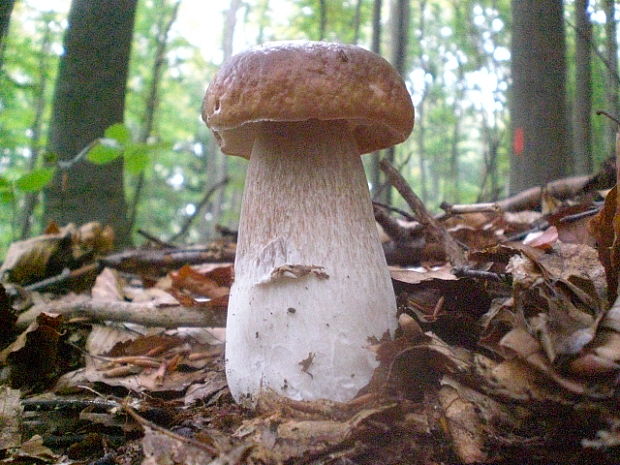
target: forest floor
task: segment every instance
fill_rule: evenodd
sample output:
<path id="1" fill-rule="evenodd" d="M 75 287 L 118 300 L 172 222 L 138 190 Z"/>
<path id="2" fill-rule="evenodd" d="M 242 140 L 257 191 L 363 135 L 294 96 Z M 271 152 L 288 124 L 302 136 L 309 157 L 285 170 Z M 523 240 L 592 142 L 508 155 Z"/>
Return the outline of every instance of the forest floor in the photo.
<path id="1" fill-rule="evenodd" d="M 227 297 L 233 277 L 234 238 L 229 237 L 200 248 L 178 249 L 154 241 L 140 249 L 111 254 L 111 231 L 96 224 L 49 228 L 45 235 L 12 245 L 2 267 L 4 279 L 0 292 L 0 464 L 332 464 L 373 464 L 520 463 L 618 464 L 620 421 L 618 387 L 620 371 L 620 302 L 617 298 L 620 252 L 616 189 L 591 188 L 591 179 L 575 188 L 540 191 L 517 208 L 508 202 L 473 206 L 445 206 L 446 214 L 431 218 L 393 172 L 390 178 L 414 211 L 399 218 L 394 211 L 375 204 L 375 217 L 384 229 L 383 239 L 399 307 L 399 327 L 393 339 L 378 341 L 373 348 L 380 364 L 368 386 L 351 402 L 294 401 L 266 392 L 251 411 L 236 404 L 228 391 L 223 366 Z"/>

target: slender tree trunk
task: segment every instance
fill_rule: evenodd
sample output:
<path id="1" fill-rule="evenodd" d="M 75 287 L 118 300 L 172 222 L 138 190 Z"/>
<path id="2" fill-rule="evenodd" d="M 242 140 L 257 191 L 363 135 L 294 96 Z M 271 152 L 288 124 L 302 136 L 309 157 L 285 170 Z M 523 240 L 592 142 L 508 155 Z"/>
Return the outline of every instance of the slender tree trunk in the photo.
<path id="1" fill-rule="evenodd" d="M 426 150 L 426 132 L 424 116 L 425 114 L 425 94 L 416 108 L 416 126 L 415 131 L 418 148 L 418 166 L 420 174 L 420 188 L 419 188 L 421 200 L 425 203 L 428 201 L 427 178 L 427 173 L 425 156 Z"/>
<path id="2" fill-rule="evenodd" d="M 607 111 L 617 117 L 620 117 L 619 87 L 618 80 L 618 59 L 617 28 L 615 18 L 615 0 L 605 0 L 603 4 L 606 16 L 606 22 L 605 26 L 606 36 L 606 55 L 608 66 L 606 74 L 606 93 Z M 618 130 L 617 125 L 613 122 L 610 121 L 606 123 L 607 156 L 615 156 L 615 145 L 616 133 Z"/>
<path id="3" fill-rule="evenodd" d="M 230 5 L 225 14 L 225 19 L 222 40 L 223 59 L 226 60 L 232 56 L 233 50 L 234 31 L 236 26 L 237 13 L 241 5 L 241 0 L 231 0 Z"/>
<path id="4" fill-rule="evenodd" d="M 156 36 L 156 41 L 153 66 L 151 74 L 151 80 L 147 94 L 141 128 L 138 139 L 139 143 L 146 143 L 151 135 L 153 130 L 159 99 L 159 88 L 165 68 L 166 58 L 166 53 L 169 42 L 169 34 L 172 26 L 176 20 L 177 15 L 181 0 L 177 0 L 173 5 L 171 11 L 167 14 L 162 13 L 158 22 Z M 139 174 L 133 196 L 130 205 L 128 228 L 130 234 L 135 224 L 138 213 L 138 208 L 145 181 L 145 174 L 144 171 Z M 165 0 L 163 0 L 158 6 L 158 10 L 163 10 L 165 6 Z"/>
<path id="5" fill-rule="evenodd" d="M 241 0 L 231 0 L 229 8 L 226 13 L 225 21 L 222 38 L 222 48 L 224 61 L 228 60 L 233 54 L 233 49 L 234 35 L 236 24 L 237 13 L 241 5 Z M 216 183 L 223 179 L 228 178 L 228 156 L 223 154 L 219 149 L 212 151 L 217 156 L 214 164 L 215 168 L 212 184 Z M 217 200 L 214 204 L 211 212 L 213 217 L 213 227 L 219 222 L 229 189 L 223 188 L 218 193 Z"/>
<path id="6" fill-rule="evenodd" d="M 451 201 L 455 203 L 460 203 L 460 182 L 459 159 L 459 148 L 458 150 L 460 139 L 460 118 L 458 106 L 457 102 L 461 101 L 455 98 L 455 103 L 453 106 L 453 110 L 457 116 L 452 129 L 450 156 L 450 174 L 449 178 L 451 183 L 450 194 Z"/>
<path id="7" fill-rule="evenodd" d="M 15 0 L 0 0 L 0 71 L 2 68 L 3 58 L 5 46 L 5 40 L 8 33 L 11 15 L 15 4 Z"/>
<path id="8" fill-rule="evenodd" d="M 592 29 L 588 11 L 589 0 L 575 0 L 576 29 L 575 70 L 575 94 L 573 114 L 573 140 L 574 166 L 576 174 L 587 174 L 593 172 L 593 163 L 591 149 L 592 144 L 591 137 L 592 84 L 591 63 Z"/>
<path id="9" fill-rule="evenodd" d="M 96 138 L 103 136 L 104 130 L 112 124 L 123 121 L 126 84 L 131 43 L 137 0 L 74 0 L 69 14 L 69 26 L 65 36 L 64 48 L 65 52 L 61 59 L 55 91 L 48 146 L 50 152 L 57 154 L 61 160 L 71 159 Z M 52 183 L 45 191 L 44 221 L 54 220 L 62 224 L 73 222 L 79 224 L 91 221 L 96 221 L 113 226 L 119 244 L 124 245 L 129 242 L 126 204 L 123 186 L 123 159 L 118 160 L 98 167 L 81 160 L 66 172 L 58 172 Z"/>
<path id="10" fill-rule="evenodd" d="M 33 106 L 35 113 L 31 127 L 30 151 L 31 155 L 28 166 L 30 171 L 36 167 L 40 152 L 41 146 L 41 139 L 43 128 L 43 117 L 46 106 L 46 94 L 48 82 L 49 66 L 49 60 L 51 45 L 51 32 L 48 21 L 43 25 L 44 29 L 39 54 L 39 59 L 37 68 L 38 74 L 36 89 L 33 100 Z M 21 228 L 20 239 L 26 239 L 30 234 L 32 222 L 32 215 L 39 199 L 39 193 L 27 193 L 21 217 Z"/>
<path id="11" fill-rule="evenodd" d="M 354 33 L 353 38 L 353 44 L 357 44 L 359 41 L 360 31 L 361 9 L 362 4 L 362 0 L 357 0 L 355 8 L 355 12 L 353 20 L 353 29 Z"/>
<path id="12" fill-rule="evenodd" d="M 526 188 L 540 185 L 565 176 L 569 149 L 565 88 L 566 76 L 565 41 L 562 0 L 512 0 L 513 24 L 511 49 L 512 53 L 511 67 L 513 82 L 511 105 L 511 119 L 513 134 L 513 154 L 511 158 L 510 187 L 512 194 Z"/>
<path id="13" fill-rule="evenodd" d="M 410 7 L 409 0 L 392 0 L 391 21 L 392 21 L 391 54 L 391 60 L 392 64 L 401 75 L 404 75 L 407 55 L 408 39 L 408 33 L 410 17 Z M 393 166 L 395 159 L 395 146 L 386 150 L 386 158 Z M 384 190 L 385 194 L 383 200 L 386 204 L 391 204 L 391 190 L 393 189 L 389 188 Z"/>
<path id="14" fill-rule="evenodd" d="M 320 18 L 319 31 L 319 35 L 318 40 L 324 40 L 326 34 L 327 18 L 327 7 L 326 0 L 319 0 L 319 12 Z"/>
<path id="15" fill-rule="evenodd" d="M 371 49 L 374 53 L 381 54 L 381 43 L 382 23 L 381 19 L 382 15 L 382 0 L 374 0 L 373 6 L 372 27 L 372 36 Z M 377 151 L 371 155 L 371 171 L 370 175 L 371 181 L 373 198 L 376 196 L 382 183 L 382 172 L 379 165 L 381 152 Z"/>
<path id="16" fill-rule="evenodd" d="M 427 178 L 427 170 L 425 156 L 426 152 L 425 127 L 425 121 L 424 117 L 425 111 L 425 104 L 429 91 L 429 85 L 425 82 L 423 86 L 422 96 L 416 110 L 416 125 L 418 149 L 418 167 L 420 174 L 420 181 L 419 191 L 421 200 L 425 203 L 428 199 Z M 426 30 L 426 23 L 425 19 L 427 0 L 421 0 L 419 3 L 419 26 L 417 36 L 419 42 L 425 36 Z M 425 60 L 423 48 L 420 48 L 419 60 L 425 70 L 427 68 Z"/>
<path id="17" fill-rule="evenodd" d="M 261 44 L 265 41 L 264 38 L 264 31 L 267 24 L 268 24 L 269 0 L 262 0 L 262 2 L 260 5 L 260 15 L 258 20 L 258 24 L 259 28 L 257 38 L 257 44 Z"/>

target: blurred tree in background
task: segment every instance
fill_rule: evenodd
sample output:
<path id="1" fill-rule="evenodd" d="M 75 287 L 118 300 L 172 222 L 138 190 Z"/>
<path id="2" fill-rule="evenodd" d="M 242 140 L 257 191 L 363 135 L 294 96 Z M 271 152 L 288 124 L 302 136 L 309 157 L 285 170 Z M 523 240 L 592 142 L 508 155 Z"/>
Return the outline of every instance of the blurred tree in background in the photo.
<path id="1" fill-rule="evenodd" d="M 320 39 L 357 44 L 379 52 L 398 67 L 411 91 L 416 109 L 416 126 L 411 137 L 391 153 L 365 157 L 373 193 L 378 198 L 391 198 L 375 164 L 377 156 L 389 156 L 431 209 L 442 201 L 465 202 L 493 199 L 507 195 L 514 149 L 509 102 L 524 98 L 511 93 L 515 77 L 511 68 L 511 45 L 513 25 L 523 11 L 511 8 L 525 3 L 502 0 L 233 0 L 207 3 L 201 0 L 138 0 L 127 77 L 116 75 L 126 83 L 126 90 L 108 91 L 105 99 L 124 99 L 124 111 L 98 125 L 88 123 L 96 106 L 83 106 L 81 119 L 62 111 L 73 125 L 81 121 L 90 129 L 79 138 L 58 126 L 58 116 L 52 117 L 53 88 L 66 88 L 81 70 L 57 73 L 60 61 L 73 53 L 68 43 L 63 47 L 63 36 L 72 34 L 67 1 L 20 0 L 0 3 L 0 254 L 10 241 L 40 232 L 46 220 L 64 221 L 86 219 L 102 202 L 111 205 L 109 192 L 115 180 L 123 180 L 122 204 L 113 207 L 115 218 L 127 218 L 125 226 L 115 225 L 122 239 L 140 243 L 139 228 L 165 240 L 172 237 L 179 243 L 204 241 L 216 235 L 216 224 L 236 228 L 246 161 L 221 155 L 209 132 L 200 119 L 200 105 L 207 83 L 224 58 L 256 43 L 288 39 Z M 558 20 L 564 23 L 544 51 L 556 57 L 541 70 L 548 73 L 565 56 L 564 97 L 548 97 L 568 109 L 564 131 L 568 143 L 555 145 L 566 164 L 566 174 L 595 169 L 611 152 L 615 128 L 592 113 L 599 109 L 618 113 L 618 75 L 616 14 L 614 0 L 554 0 L 563 10 Z M 84 169 L 83 175 L 109 169 L 116 172 L 100 178 L 81 194 L 84 215 L 68 217 L 62 206 L 43 215 L 39 190 L 19 182 L 30 171 L 44 168 L 53 155 L 71 159 L 93 139 L 104 135 L 105 126 L 121 119 L 125 124 L 114 131 L 122 146 L 107 147 L 117 159 L 110 165 L 96 165 L 86 160 L 64 171 L 64 176 L 79 176 L 76 169 Z M 89 73 L 99 64 L 108 69 L 120 64 L 105 61 L 107 38 L 91 30 L 82 37 L 95 49 Z M 522 176 L 522 186 L 543 182 L 539 162 L 525 169 L 513 166 L 513 176 Z M 99 20 L 118 27 L 122 10 L 107 13 L 100 7 L 93 15 L 107 15 Z M 53 189 L 62 188 L 63 172 L 57 170 Z M 58 150 L 60 137 L 66 137 L 67 149 Z M 395 206 L 405 206 L 396 194 L 391 199 Z M 568 115 L 574 123 L 570 131 Z"/>
<path id="2" fill-rule="evenodd" d="M 123 121 L 127 76 L 137 0 L 73 0 L 69 16 L 69 22 L 64 42 L 65 53 L 61 57 L 58 77 L 56 81 L 48 143 L 49 151 L 63 161 L 73 159 L 85 147 L 95 139 L 104 135 L 104 131 L 110 126 Z M 82 159 L 64 171 L 57 170 L 54 179 L 45 192 L 44 220 L 64 224 L 72 222 L 78 224 L 93 220 L 113 226 L 120 244 L 129 243 L 127 209 L 124 193 L 122 158 L 103 165 L 94 166 Z"/>

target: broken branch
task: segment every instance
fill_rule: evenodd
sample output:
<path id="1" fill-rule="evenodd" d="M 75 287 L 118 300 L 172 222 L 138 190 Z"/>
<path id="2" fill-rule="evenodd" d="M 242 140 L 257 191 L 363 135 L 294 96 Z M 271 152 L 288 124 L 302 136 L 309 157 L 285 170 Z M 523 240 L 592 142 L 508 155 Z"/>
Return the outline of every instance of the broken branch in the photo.
<path id="1" fill-rule="evenodd" d="M 175 328 L 180 327 L 225 327 L 226 312 L 206 307 L 160 306 L 150 303 L 137 303 L 113 301 L 97 301 L 86 297 L 75 302 L 57 305 L 53 303 L 36 305 L 20 315 L 16 324 L 17 328 L 23 329 L 35 320 L 38 315 L 45 312 L 60 314 L 68 318 L 82 317 L 94 322 L 112 321 L 123 322 L 129 322 L 151 327 Z"/>
<path id="2" fill-rule="evenodd" d="M 382 170 L 386 175 L 391 185 L 395 187 L 410 207 L 418 220 L 425 228 L 428 235 L 443 247 L 448 261 L 454 266 L 464 266 L 466 263 L 466 258 L 462 249 L 443 226 L 430 214 L 423 203 L 410 187 L 402 176 L 386 159 L 380 161 L 380 166 Z"/>

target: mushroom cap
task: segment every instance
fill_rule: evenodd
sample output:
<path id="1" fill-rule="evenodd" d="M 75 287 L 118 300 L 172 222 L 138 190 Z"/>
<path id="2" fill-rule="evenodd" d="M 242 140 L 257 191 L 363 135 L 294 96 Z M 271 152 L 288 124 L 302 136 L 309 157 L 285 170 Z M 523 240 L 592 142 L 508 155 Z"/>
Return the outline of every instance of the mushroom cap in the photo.
<path id="1" fill-rule="evenodd" d="M 214 133 L 224 153 L 249 158 L 258 127 L 263 121 L 286 122 L 312 120 L 346 120 L 357 143 L 360 155 L 392 146 L 405 140 L 413 128 L 414 110 L 410 96 L 400 75 L 384 58 L 359 46 L 322 42 L 293 41 L 272 43 L 246 51 L 234 56 L 222 66 L 208 87 L 204 100 L 202 113 L 203 119 Z"/>

